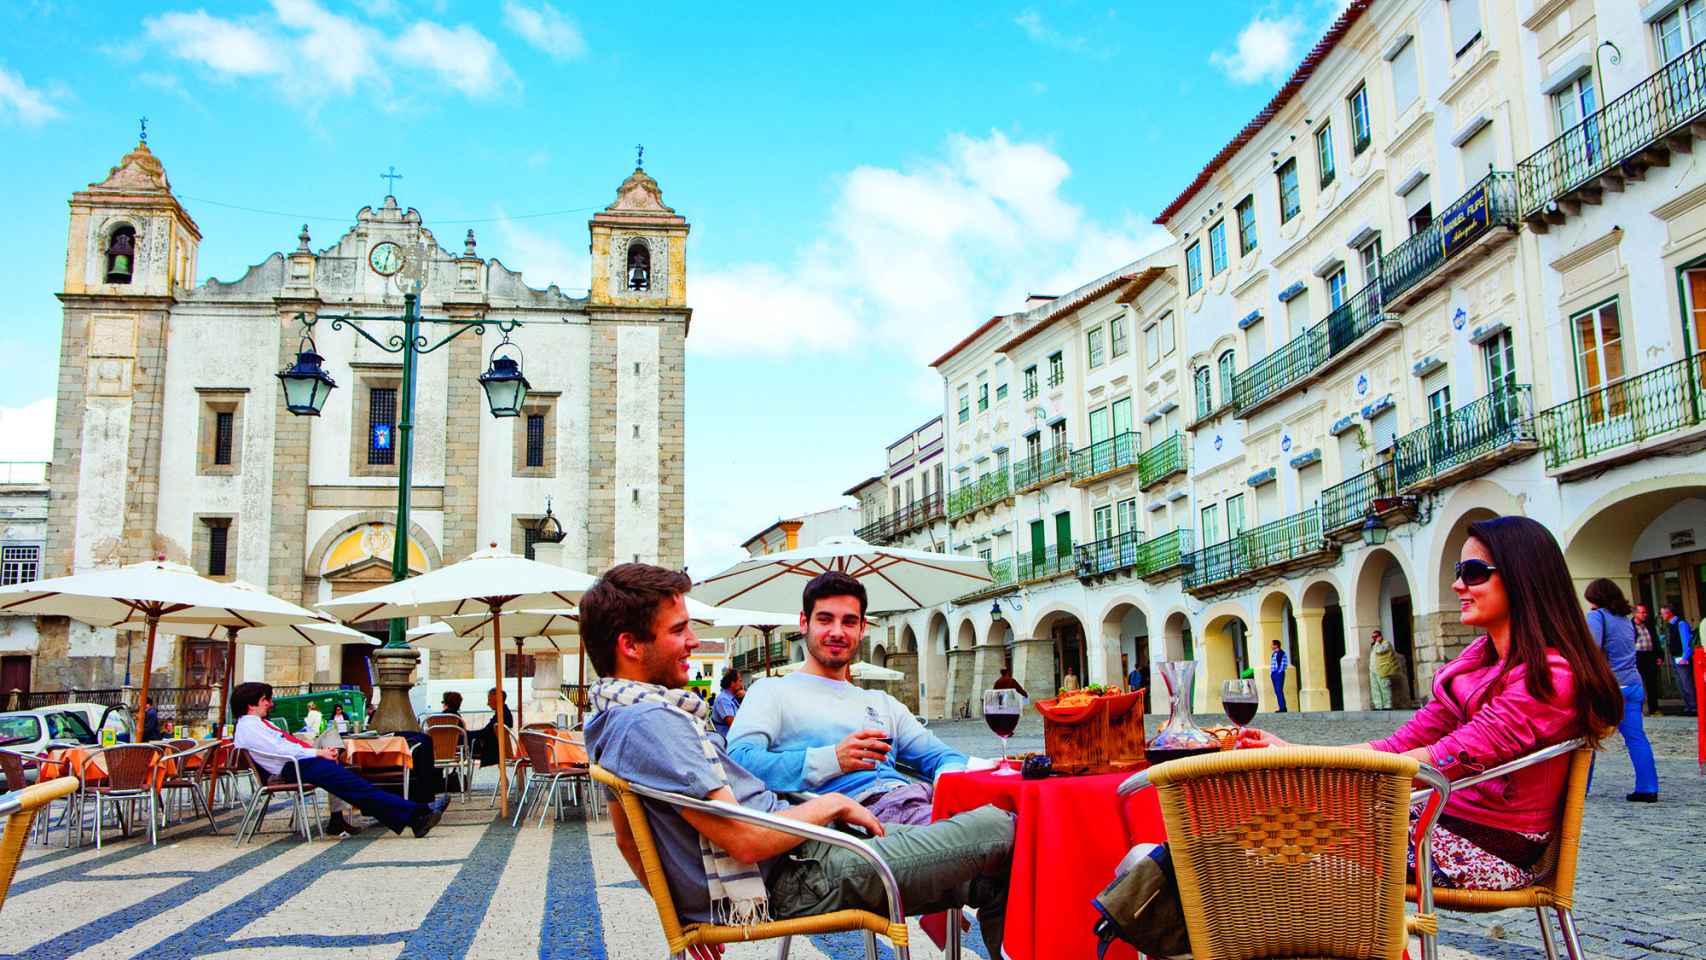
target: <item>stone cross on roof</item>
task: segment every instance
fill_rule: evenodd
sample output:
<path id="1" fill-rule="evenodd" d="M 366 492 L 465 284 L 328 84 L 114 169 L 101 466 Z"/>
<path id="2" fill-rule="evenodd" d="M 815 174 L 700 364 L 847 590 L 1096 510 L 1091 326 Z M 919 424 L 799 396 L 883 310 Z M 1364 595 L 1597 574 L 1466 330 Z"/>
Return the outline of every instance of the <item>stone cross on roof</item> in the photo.
<path id="1" fill-rule="evenodd" d="M 394 180 L 403 178 L 403 175 L 395 173 L 394 165 L 388 165 L 388 172 L 380 174 L 380 178 L 387 181 L 387 195 L 394 195 Z"/>

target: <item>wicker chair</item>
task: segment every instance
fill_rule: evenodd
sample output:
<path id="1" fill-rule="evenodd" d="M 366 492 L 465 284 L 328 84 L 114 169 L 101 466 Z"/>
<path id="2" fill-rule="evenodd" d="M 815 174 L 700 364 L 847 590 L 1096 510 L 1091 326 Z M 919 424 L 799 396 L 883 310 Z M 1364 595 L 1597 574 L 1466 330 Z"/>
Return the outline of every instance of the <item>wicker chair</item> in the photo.
<path id="1" fill-rule="evenodd" d="M 68 797 L 78 789 L 78 779 L 68 776 L 29 786 L 0 799 L 0 814 L 6 817 L 5 829 L 0 836 L 0 906 L 4 903 L 27 839 L 39 812 L 49 807 L 53 801 Z"/>
<path id="2" fill-rule="evenodd" d="M 473 774 L 473 765 L 467 730 L 458 723 L 441 722 L 431 723 L 424 729 L 432 742 L 434 766 L 440 769 L 454 771 L 458 774 L 460 792 L 465 799 L 470 793 Z"/>
<path id="3" fill-rule="evenodd" d="M 4 773 L 5 785 L 7 792 L 21 792 L 30 786 L 25 767 L 26 760 L 39 764 L 42 758 L 38 755 L 21 753 L 10 749 L 0 749 L 0 773 Z M 37 841 L 46 844 L 51 820 L 51 801 L 42 805 L 42 815 L 36 818 Z M 3 899 L 3 891 L 0 891 L 0 899 Z"/>
<path id="4" fill-rule="evenodd" d="M 1453 790 L 1501 777 L 1524 767 L 1568 756 L 1569 771 L 1563 796 L 1560 826 L 1542 863 L 1544 882 L 1519 890 L 1496 891 L 1436 888 L 1432 897 L 1437 908 L 1473 913 L 1496 912 L 1511 909 L 1533 909 L 1539 923 L 1544 950 L 1548 960 L 1557 958 L 1545 912 L 1548 908 L 1555 911 L 1569 958 L 1580 960 L 1584 957 L 1573 915 L 1573 898 L 1585 801 L 1594 753 L 1583 739 L 1574 739 L 1532 753 L 1469 778 L 1452 782 Z M 1426 791 L 1417 792 L 1415 801 L 1426 797 Z"/>
<path id="5" fill-rule="evenodd" d="M 138 804 L 146 803 L 148 816 L 148 838 L 151 846 L 157 844 L 157 823 L 159 799 L 156 787 L 160 760 L 165 751 L 157 744 L 121 744 L 100 751 L 87 757 L 76 772 L 81 783 L 80 794 L 94 803 L 94 825 L 96 850 L 101 849 L 103 839 L 104 809 L 110 803 L 119 814 L 124 836 L 129 836 L 129 823 L 122 816 L 123 804 L 130 804 L 133 812 Z M 90 779 L 97 762 L 105 769 L 105 778 Z"/>
<path id="6" fill-rule="evenodd" d="M 1420 934 L 1423 960 L 1434 960 L 1437 950 L 1429 879 L 1423 870 L 1419 913 L 1405 916 L 1406 862 L 1411 784 L 1419 778 L 1447 795 L 1450 787 L 1444 776 L 1410 758 L 1358 749 L 1307 747 L 1233 751 L 1162 763 L 1128 779 L 1119 790 L 1124 796 L 1146 785 L 1156 786 L 1195 960 L 1291 957 L 1400 960 L 1410 934 Z M 1424 860 L 1438 806 L 1429 805 L 1418 827 Z"/>
<path id="7" fill-rule="evenodd" d="M 252 751 L 237 751 L 243 762 L 251 767 L 256 785 L 236 833 L 235 845 L 239 845 L 259 832 L 273 797 L 283 795 L 288 797 L 293 813 L 293 828 L 299 828 L 305 840 L 312 842 L 314 828 L 318 828 L 322 839 L 326 838 L 325 829 L 320 817 L 317 788 L 304 780 L 297 759 Z M 269 777 L 256 757 L 277 761 L 281 772 L 275 777 Z"/>
<path id="8" fill-rule="evenodd" d="M 645 874 L 644 885 L 653 898 L 671 958 L 685 960 L 691 947 L 779 939 L 778 959 L 787 960 L 791 937 L 857 931 L 864 933 L 866 958 L 876 957 L 876 935 L 888 937 L 898 960 L 911 960 L 905 911 L 894 874 L 866 842 L 834 830 L 722 802 L 700 800 L 629 784 L 594 763 L 589 769 L 592 778 L 612 791 L 621 807 Z M 848 849 L 869 862 L 883 883 L 889 902 L 888 916 L 855 909 L 744 926 L 684 923 L 678 916 L 641 797 L 676 807 L 697 810 Z"/>
<path id="9" fill-rule="evenodd" d="M 591 786 L 586 752 L 583 746 L 570 740 L 537 730 L 524 730 L 520 737 L 523 748 L 528 758 L 530 772 L 525 775 L 521 798 L 518 803 L 514 823 L 518 825 L 530 791 L 536 785 L 542 785 L 538 798 L 545 801 L 546 809 L 540 810 L 539 825 L 543 823 L 544 816 L 554 805 L 560 820 L 562 812 L 560 787 L 567 783 L 575 802 L 588 806 L 597 814 L 597 801 L 593 790 L 579 788 Z M 565 748 L 571 759 L 567 762 L 557 761 L 557 746 Z"/>
<path id="10" fill-rule="evenodd" d="M 188 743 L 189 747 L 166 755 L 163 760 L 172 761 L 172 769 L 159 783 L 158 788 L 164 802 L 164 796 L 169 790 L 188 794 L 193 807 L 205 815 L 214 833 L 220 832 L 211 808 L 211 802 L 205 786 L 208 781 L 211 758 L 220 744 L 214 740 L 196 746 L 194 741 L 173 741 Z M 170 809 L 169 805 L 162 802 L 162 808 Z"/>

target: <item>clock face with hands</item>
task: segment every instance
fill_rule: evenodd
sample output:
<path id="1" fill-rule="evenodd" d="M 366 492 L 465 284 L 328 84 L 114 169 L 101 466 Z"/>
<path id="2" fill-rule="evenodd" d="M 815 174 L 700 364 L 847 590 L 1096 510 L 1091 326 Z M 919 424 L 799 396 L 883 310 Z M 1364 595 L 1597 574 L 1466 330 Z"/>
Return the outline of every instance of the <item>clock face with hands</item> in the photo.
<path id="1" fill-rule="evenodd" d="M 396 242 L 386 241 L 377 244 L 372 247 L 368 258 L 370 266 L 375 272 L 383 276 L 390 277 L 401 271 L 405 264 L 405 256 L 401 247 Z"/>

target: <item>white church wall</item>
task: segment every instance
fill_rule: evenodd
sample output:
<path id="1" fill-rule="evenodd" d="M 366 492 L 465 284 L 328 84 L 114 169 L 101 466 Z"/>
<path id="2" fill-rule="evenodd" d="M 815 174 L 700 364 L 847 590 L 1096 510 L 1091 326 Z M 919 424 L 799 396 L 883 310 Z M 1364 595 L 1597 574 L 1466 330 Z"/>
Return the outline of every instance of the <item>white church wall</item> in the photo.
<path id="1" fill-rule="evenodd" d="M 656 562 L 659 536 L 658 506 L 659 492 L 657 431 L 659 426 L 658 382 L 659 370 L 659 335 L 656 327 L 623 326 L 617 333 L 617 402 L 615 527 L 613 557 L 618 562 L 634 559 Z"/>

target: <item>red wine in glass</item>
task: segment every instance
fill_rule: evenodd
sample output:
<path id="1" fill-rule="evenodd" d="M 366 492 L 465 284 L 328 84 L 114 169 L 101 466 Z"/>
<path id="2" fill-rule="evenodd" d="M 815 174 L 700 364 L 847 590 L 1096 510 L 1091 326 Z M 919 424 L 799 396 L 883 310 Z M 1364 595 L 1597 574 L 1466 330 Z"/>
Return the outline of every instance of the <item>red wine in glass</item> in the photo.
<path id="1" fill-rule="evenodd" d="M 1228 717 L 1237 727 L 1245 727 L 1251 722 L 1256 714 L 1258 706 L 1256 701 L 1241 701 L 1223 700 L 1223 706 Z"/>
<path id="2" fill-rule="evenodd" d="M 1004 740 L 1014 734 L 1020 716 L 1016 713 L 985 713 L 984 717 L 988 726 L 994 734 Z"/>

